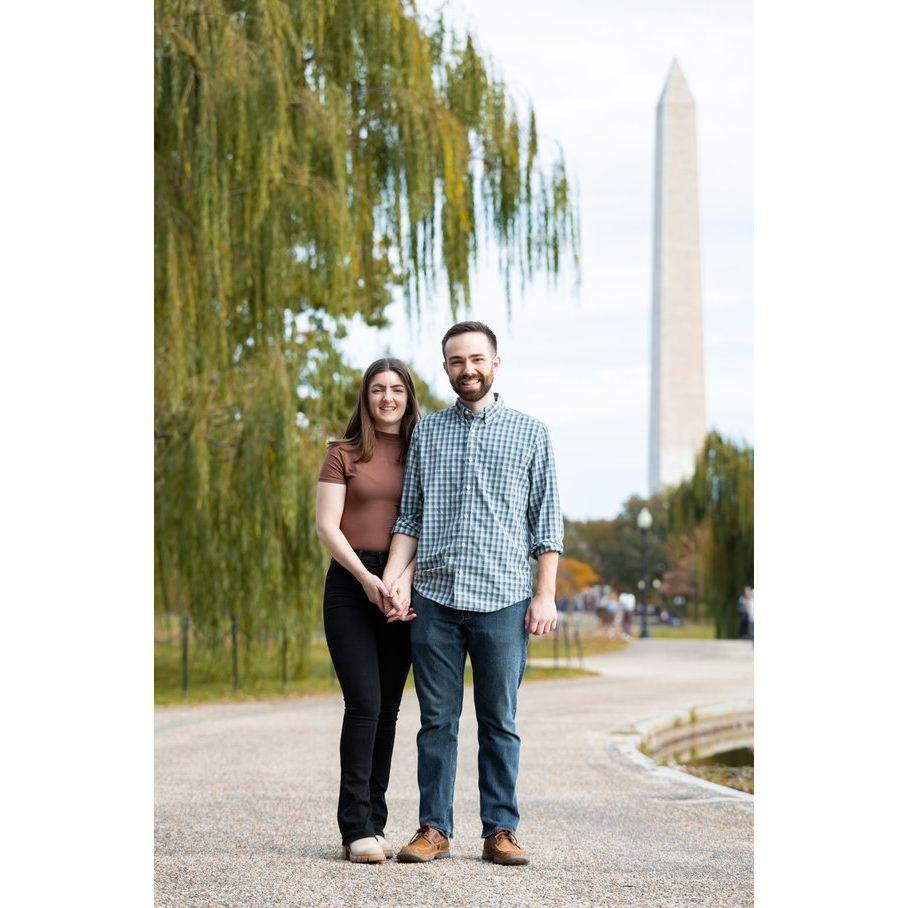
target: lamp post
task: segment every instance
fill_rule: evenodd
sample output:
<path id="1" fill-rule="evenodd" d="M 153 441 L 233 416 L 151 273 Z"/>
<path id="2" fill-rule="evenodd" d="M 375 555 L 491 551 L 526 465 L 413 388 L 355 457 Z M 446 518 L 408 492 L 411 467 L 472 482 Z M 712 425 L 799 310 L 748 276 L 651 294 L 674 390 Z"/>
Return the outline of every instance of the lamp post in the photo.
<path id="1" fill-rule="evenodd" d="M 641 638 L 649 638 L 648 621 L 647 590 L 649 583 L 647 558 L 648 538 L 648 533 L 653 521 L 652 516 L 647 507 L 643 507 L 638 515 L 637 524 L 641 531 L 642 535 L 643 570 L 642 601 L 642 617 Z"/>

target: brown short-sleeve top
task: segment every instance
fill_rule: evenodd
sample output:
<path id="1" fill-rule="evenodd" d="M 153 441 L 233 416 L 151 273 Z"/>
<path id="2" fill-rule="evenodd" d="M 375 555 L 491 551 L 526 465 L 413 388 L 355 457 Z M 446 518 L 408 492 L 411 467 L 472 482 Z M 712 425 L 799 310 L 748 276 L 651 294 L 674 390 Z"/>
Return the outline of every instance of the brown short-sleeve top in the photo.
<path id="1" fill-rule="evenodd" d="M 369 461 L 354 463 L 354 454 L 349 445 L 332 445 L 325 458 L 319 476 L 319 482 L 345 484 L 347 488 L 340 528 L 353 549 L 388 551 L 393 527 L 399 515 L 404 473 L 404 463 L 399 462 L 402 442 L 399 435 L 377 431 L 373 456 Z"/>

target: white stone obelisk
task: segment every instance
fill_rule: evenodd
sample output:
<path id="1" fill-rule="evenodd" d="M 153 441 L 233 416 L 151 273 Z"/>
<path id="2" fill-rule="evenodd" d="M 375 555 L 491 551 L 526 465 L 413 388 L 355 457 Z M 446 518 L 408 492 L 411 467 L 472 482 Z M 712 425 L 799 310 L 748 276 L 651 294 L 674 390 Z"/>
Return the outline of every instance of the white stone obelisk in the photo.
<path id="1" fill-rule="evenodd" d="M 693 474 L 696 455 L 702 446 L 706 432 L 700 268 L 697 145 L 694 100 L 677 61 L 673 60 L 657 109 L 654 237 L 649 480 L 651 494 L 688 478 Z"/>

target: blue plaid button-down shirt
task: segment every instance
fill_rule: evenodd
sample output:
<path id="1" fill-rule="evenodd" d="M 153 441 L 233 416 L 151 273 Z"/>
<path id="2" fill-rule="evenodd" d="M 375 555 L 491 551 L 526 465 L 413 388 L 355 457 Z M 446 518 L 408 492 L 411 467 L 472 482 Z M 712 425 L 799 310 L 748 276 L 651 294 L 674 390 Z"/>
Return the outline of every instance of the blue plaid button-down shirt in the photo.
<path id="1" fill-rule="evenodd" d="M 440 604 L 464 610 L 490 613 L 532 596 L 532 577 L 529 559 L 550 551 L 563 552 L 563 528 L 552 448 L 547 428 L 542 422 L 510 408 L 496 395 L 496 401 L 475 415 L 458 400 L 453 406 L 425 417 L 414 428 L 408 452 L 400 514 L 393 532 L 419 538 L 414 586 L 421 595 Z"/>

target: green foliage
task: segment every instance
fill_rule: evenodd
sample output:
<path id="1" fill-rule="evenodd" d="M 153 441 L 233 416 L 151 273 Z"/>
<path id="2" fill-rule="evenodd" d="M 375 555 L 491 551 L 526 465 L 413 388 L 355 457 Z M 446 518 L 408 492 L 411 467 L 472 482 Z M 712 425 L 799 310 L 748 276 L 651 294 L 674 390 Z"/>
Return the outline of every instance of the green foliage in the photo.
<path id="1" fill-rule="evenodd" d="M 565 555 L 587 562 L 614 589 L 638 593 L 637 584 L 643 577 L 643 556 L 641 532 L 636 523 L 639 513 L 645 505 L 653 515 L 653 524 L 648 533 L 647 559 L 650 578 L 661 577 L 668 562 L 668 516 L 665 502 L 659 495 L 646 499 L 632 495 L 624 504 L 618 516 L 610 520 L 573 521 L 565 519 Z"/>
<path id="2" fill-rule="evenodd" d="M 557 276 L 567 248 L 576 259 L 576 221 L 563 161 L 546 171 L 538 165 L 535 117 L 521 118 L 472 41 L 448 33 L 441 19 L 428 27 L 405 0 L 155 0 L 155 609 L 190 614 L 196 634 L 219 637 L 233 615 L 244 637 L 281 632 L 307 642 L 316 622 L 325 558 L 314 532 L 315 478 L 327 435 L 339 433 L 355 399 L 358 372 L 343 362 L 337 346 L 354 317 L 381 327 L 395 287 L 417 308 L 443 276 L 452 314 L 468 306 L 481 220 L 497 247 L 506 287 L 515 268 L 525 280 L 540 271 Z"/>
<path id="3" fill-rule="evenodd" d="M 699 586 L 713 618 L 718 638 L 737 637 L 737 600 L 745 586 L 752 586 L 754 581 L 754 453 L 752 447 L 735 444 L 713 431 L 708 437 L 697 459 L 694 475 L 675 489 L 670 500 L 670 518 L 673 532 L 696 533 L 698 540 Z"/>

